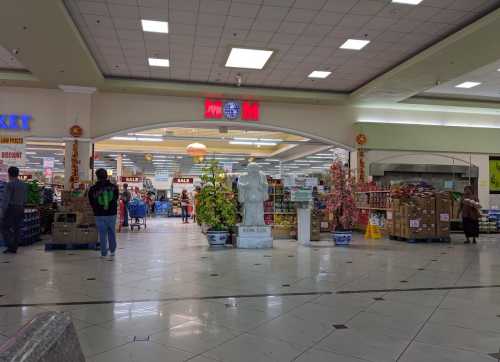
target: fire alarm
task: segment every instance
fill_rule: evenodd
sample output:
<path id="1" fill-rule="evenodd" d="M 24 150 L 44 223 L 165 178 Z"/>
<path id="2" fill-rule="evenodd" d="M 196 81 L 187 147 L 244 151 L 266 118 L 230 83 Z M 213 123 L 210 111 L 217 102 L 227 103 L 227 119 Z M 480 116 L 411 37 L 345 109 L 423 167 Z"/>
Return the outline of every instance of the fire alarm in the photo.
<path id="1" fill-rule="evenodd" d="M 70 135 L 73 137 L 77 138 L 82 136 L 83 134 L 83 130 L 80 126 L 76 125 L 75 125 L 70 128 Z"/>

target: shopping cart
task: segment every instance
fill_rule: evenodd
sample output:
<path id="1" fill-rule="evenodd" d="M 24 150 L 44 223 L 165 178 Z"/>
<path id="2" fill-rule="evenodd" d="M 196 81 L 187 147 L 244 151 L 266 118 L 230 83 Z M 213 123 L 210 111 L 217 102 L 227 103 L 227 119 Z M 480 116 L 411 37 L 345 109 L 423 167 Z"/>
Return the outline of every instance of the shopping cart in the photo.
<path id="1" fill-rule="evenodd" d="M 157 201 L 155 204 L 155 214 L 158 216 L 171 216 L 172 206 L 170 202 L 162 201 Z"/>
<path id="2" fill-rule="evenodd" d="M 139 231 L 142 227 L 146 228 L 147 226 L 146 218 L 147 214 L 147 208 L 148 208 L 146 203 L 140 200 L 133 200 L 128 204 L 129 224 L 132 231 L 136 227 Z"/>

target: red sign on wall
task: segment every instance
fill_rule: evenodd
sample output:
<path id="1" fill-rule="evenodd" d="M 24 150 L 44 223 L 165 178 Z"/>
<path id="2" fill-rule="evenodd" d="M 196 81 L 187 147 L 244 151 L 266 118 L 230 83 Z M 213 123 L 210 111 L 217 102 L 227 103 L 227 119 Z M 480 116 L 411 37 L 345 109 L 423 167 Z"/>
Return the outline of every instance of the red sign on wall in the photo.
<path id="1" fill-rule="evenodd" d="M 204 117 L 207 119 L 221 119 L 225 117 L 229 120 L 235 120 L 239 118 L 245 121 L 259 121 L 260 115 L 260 103 L 257 101 L 242 101 L 242 102 L 230 100 L 226 101 L 209 99 L 205 99 L 205 104 Z"/>
<path id="2" fill-rule="evenodd" d="M 173 178 L 173 183 L 184 184 L 192 184 L 194 181 L 194 179 L 192 178 Z"/>
<path id="3" fill-rule="evenodd" d="M 221 100 L 215 100 L 205 99 L 205 118 L 212 119 L 221 119 L 223 116 L 223 105 Z"/>
<path id="4" fill-rule="evenodd" d="M 251 121 L 258 121 L 260 116 L 260 106 L 259 102 L 244 101 L 242 104 L 242 117 L 241 115 L 242 120 Z"/>
<path id="5" fill-rule="evenodd" d="M 124 183 L 141 183 L 143 182 L 143 178 L 142 177 L 130 176 L 122 176 L 121 178 L 121 182 Z"/>

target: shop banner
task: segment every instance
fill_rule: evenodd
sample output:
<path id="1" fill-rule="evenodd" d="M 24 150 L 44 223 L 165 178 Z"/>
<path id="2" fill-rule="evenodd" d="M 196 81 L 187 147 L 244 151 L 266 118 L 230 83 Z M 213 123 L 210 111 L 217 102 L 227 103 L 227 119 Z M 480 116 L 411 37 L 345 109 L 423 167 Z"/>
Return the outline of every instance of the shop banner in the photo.
<path id="1" fill-rule="evenodd" d="M 13 166 L 18 166 L 16 167 L 24 166 L 26 161 L 26 146 L 22 137 L 0 136 L 0 161 L 8 167 Z"/>
<path id="2" fill-rule="evenodd" d="M 173 183 L 184 184 L 193 184 L 194 180 L 193 178 L 187 178 L 177 177 L 173 179 Z"/>
<path id="3" fill-rule="evenodd" d="M 143 182 L 143 178 L 142 177 L 132 176 L 122 176 L 121 178 L 121 182 L 124 183 L 141 183 Z"/>
<path id="4" fill-rule="evenodd" d="M 305 188 L 295 187 L 291 189 L 290 200 L 293 202 L 307 202 L 312 201 L 312 190 L 309 188 Z"/>

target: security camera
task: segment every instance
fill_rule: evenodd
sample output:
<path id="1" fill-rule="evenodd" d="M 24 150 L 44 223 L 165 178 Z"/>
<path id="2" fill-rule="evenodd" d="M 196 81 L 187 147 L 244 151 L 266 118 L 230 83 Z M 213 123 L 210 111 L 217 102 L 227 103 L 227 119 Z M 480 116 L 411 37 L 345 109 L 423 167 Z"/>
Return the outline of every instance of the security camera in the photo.
<path id="1" fill-rule="evenodd" d="M 12 50 L 12 52 L 14 55 L 18 55 L 20 51 L 18 51 L 20 50 L 16 48 Z"/>

